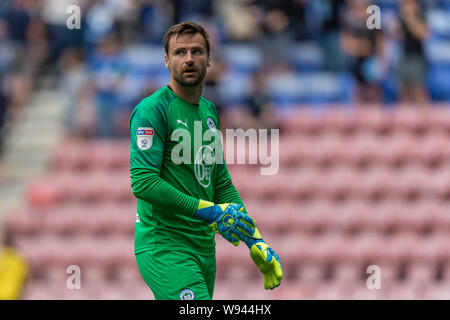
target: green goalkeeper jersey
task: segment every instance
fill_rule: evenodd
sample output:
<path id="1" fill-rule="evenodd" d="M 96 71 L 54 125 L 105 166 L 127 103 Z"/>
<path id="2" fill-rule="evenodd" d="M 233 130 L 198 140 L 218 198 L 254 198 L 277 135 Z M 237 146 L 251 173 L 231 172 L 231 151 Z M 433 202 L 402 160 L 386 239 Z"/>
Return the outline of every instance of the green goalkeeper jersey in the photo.
<path id="1" fill-rule="evenodd" d="M 199 199 L 207 200 L 216 203 L 224 203 L 231 202 L 243 204 L 241 199 L 232 182 L 221 152 L 217 146 L 217 135 L 220 129 L 219 118 L 214 104 L 202 97 L 198 105 L 191 104 L 174 93 L 169 87 L 165 86 L 150 96 L 144 99 L 134 108 L 129 123 L 131 139 L 130 150 L 130 170 L 132 190 L 137 199 L 137 211 L 135 227 L 135 254 L 156 248 L 163 248 L 193 251 L 203 255 L 215 254 L 214 233 L 206 223 L 193 217 L 198 205 Z M 211 161 L 212 156 L 223 161 Z"/>

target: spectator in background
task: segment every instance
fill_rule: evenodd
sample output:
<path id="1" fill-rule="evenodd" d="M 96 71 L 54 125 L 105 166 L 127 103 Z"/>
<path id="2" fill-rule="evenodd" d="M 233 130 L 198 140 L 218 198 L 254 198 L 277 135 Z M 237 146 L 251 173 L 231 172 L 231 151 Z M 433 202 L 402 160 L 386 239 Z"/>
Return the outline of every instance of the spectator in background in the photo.
<path id="1" fill-rule="evenodd" d="M 20 298 L 29 273 L 28 265 L 24 259 L 14 248 L 11 235 L 5 231 L 5 233 L 2 237 L 0 244 L 0 300 L 16 300 Z"/>
<path id="2" fill-rule="evenodd" d="M 91 62 L 91 70 L 92 76 L 95 86 L 95 93 L 96 123 L 95 134 L 101 137 L 113 137 L 116 135 L 117 119 L 119 108 L 119 98 L 122 80 L 125 70 L 120 44 L 116 34 L 110 33 L 99 44 Z"/>
<path id="3" fill-rule="evenodd" d="M 8 21 L 9 33 L 9 37 L 14 43 L 19 44 L 25 44 L 25 37 L 26 29 L 30 20 L 29 6 L 25 0 L 12 0 L 11 7 L 5 15 L 5 19 Z"/>
<path id="4" fill-rule="evenodd" d="M 165 1 L 139 0 L 138 2 L 140 6 L 139 13 L 140 29 L 141 27 L 140 33 L 143 35 L 143 41 L 155 44 L 159 44 L 167 29 L 172 23 L 172 12 L 173 8 L 169 3 Z"/>
<path id="5" fill-rule="evenodd" d="M 344 65 L 341 47 L 339 41 L 339 36 L 341 29 L 341 13 L 345 3 L 344 0 L 321 0 L 326 9 L 324 19 L 322 22 L 321 30 L 320 41 L 324 55 L 324 61 L 325 67 L 328 71 L 337 72 L 342 71 Z"/>
<path id="6" fill-rule="evenodd" d="M 426 72 L 427 68 L 424 50 L 424 42 L 428 36 L 429 32 L 422 9 L 416 0 L 402 0 L 400 3 L 400 23 L 397 34 L 403 43 L 403 52 L 398 65 L 398 77 L 400 88 L 400 101 L 404 103 L 413 103 L 421 105 L 426 104 L 428 97 L 424 84 L 426 77 Z"/>
<path id="7" fill-rule="evenodd" d="M 293 34 L 296 41 L 301 41 L 310 39 L 311 37 L 310 31 L 307 24 L 307 6 L 311 4 L 311 0 L 260 0 L 256 2 L 261 6 L 267 8 L 267 11 L 277 10 L 281 10 L 287 17 L 289 25 L 288 30 Z"/>
<path id="8" fill-rule="evenodd" d="M 262 25 L 263 34 L 260 39 L 260 45 L 264 58 L 264 65 L 268 67 L 269 72 L 275 72 L 279 70 L 285 70 L 289 69 L 289 63 L 290 59 L 289 54 L 290 53 L 288 49 L 292 43 L 295 37 L 294 33 L 289 30 L 289 17 L 281 10 L 275 9 L 267 12 L 264 18 Z"/>
<path id="9" fill-rule="evenodd" d="M 43 21 L 38 18 L 33 18 L 29 23 L 26 29 L 26 34 L 25 32 L 28 50 L 27 48 L 26 58 L 23 62 L 24 64 L 24 68 L 29 75 L 33 78 L 39 77 L 43 71 L 50 54 L 50 45 L 47 34 L 46 27 Z"/>
<path id="10" fill-rule="evenodd" d="M 224 107 L 224 103 L 219 91 L 219 86 L 223 75 L 226 71 L 226 66 L 220 54 L 216 54 L 211 56 L 211 64 L 205 77 L 203 89 L 203 96 L 207 99 L 211 101 L 215 101 L 215 105 L 220 116 L 222 115 Z"/>
<path id="11" fill-rule="evenodd" d="M 346 6 L 344 16 L 343 29 L 341 35 L 341 45 L 344 52 L 351 60 L 351 70 L 356 80 L 357 84 L 355 95 L 355 101 L 358 103 L 380 103 L 382 100 L 382 93 L 380 84 L 385 73 L 383 62 L 383 36 L 381 30 L 377 29 L 369 29 L 367 26 L 367 20 L 369 16 L 367 12 L 368 2 L 364 0 L 352 0 Z"/>
<path id="12" fill-rule="evenodd" d="M 85 1 L 81 0 L 44 0 L 42 6 L 42 18 L 46 25 L 49 34 L 50 52 L 51 61 L 57 61 L 63 50 L 70 47 L 78 47 L 82 45 L 82 30 L 74 29 L 67 29 L 67 19 L 69 16 L 66 11 L 69 6 L 74 5 L 82 8 Z"/>
<path id="13" fill-rule="evenodd" d="M 3 86 L 3 79 L 1 75 L 0 73 L 0 184 L 2 180 L 4 175 L 3 164 L 3 142 L 5 134 L 5 128 L 7 109 L 7 102 L 6 97 L 2 90 Z"/>
<path id="14" fill-rule="evenodd" d="M 226 1 L 215 1 L 214 6 L 215 11 L 219 19 L 223 21 L 228 40 L 232 42 L 241 43 L 254 43 L 261 34 L 260 25 L 264 15 L 260 7 L 253 4 L 251 0 L 230 0 Z"/>
<path id="15" fill-rule="evenodd" d="M 67 101 L 67 109 L 65 122 L 72 135 L 82 137 L 88 137 L 92 135 L 94 117 L 93 110 L 91 83 L 84 61 L 83 52 L 79 49 L 71 49 L 63 52 L 58 62 L 60 77 L 58 82 L 61 92 L 65 93 Z"/>
<path id="16" fill-rule="evenodd" d="M 274 111 L 274 107 L 267 92 L 266 79 L 265 74 L 267 73 L 263 70 L 259 70 L 252 75 L 252 81 L 250 90 L 250 94 L 247 101 L 247 105 L 249 113 L 251 117 L 250 126 L 251 128 L 260 129 L 268 129 L 277 128 L 278 126 L 277 120 Z"/>

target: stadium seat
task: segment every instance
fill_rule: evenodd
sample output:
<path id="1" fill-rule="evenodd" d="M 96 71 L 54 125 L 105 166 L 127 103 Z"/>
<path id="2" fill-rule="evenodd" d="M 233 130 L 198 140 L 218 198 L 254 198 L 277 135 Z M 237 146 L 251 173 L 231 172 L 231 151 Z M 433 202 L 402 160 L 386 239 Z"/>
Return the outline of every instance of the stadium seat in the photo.
<path id="1" fill-rule="evenodd" d="M 445 261 L 449 258 L 450 254 L 449 236 L 445 233 L 440 232 L 438 233 L 433 233 L 427 236 L 424 236 L 418 239 L 417 243 L 412 253 L 412 260 L 416 263 L 425 262 L 432 263 L 436 263 L 440 261 Z"/>
<path id="2" fill-rule="evenodd" d="M 227 45 L 223 47 L 225 62 L 236 72 L 242 73 L 246 73 L 251 72 L 255 70 L 260 66 L 263 61 L 263 56 L 259 49 L 252 45 L 241 44 L 237 45 Z"/>
<path id="3" fill-rule="evenodd" d="M 447 281 L 442 281 L 444 282 L 430 284 L 426 287 L 426 291 L 423 297 L 423 299 L 430 300 L 449 300 L 450 298 L 450 283 Z"/>
<path id="4" fill-rule="evenodd" d="M 370 132 L 359 131 L 355 133 L 348 136 L 343 144 L 340 157 L 343 162 L 353 165 L 370 164 L 379 160 L 377 157 L 380 151 L 379 151 L 382 146 L 378 137 L 378 136 Z"/>
<path id="5" fill-rule="evenodd" d="M 387 111 L 379 106 L 368 106 L 364 108 L 359 108 L 355 109 L 353 116 L 355 121 L 358 132 L 362 132 L 369 131 L 373 133 L 382 134 L 386 134 L 392 131 L 393 127 L 392 120 Z"/>
<path id="6" fill-rule="evenodd" d="M 345 281 L 335 280 L 336 281 L 322 282 L 322 286 L 319 286 L 313 299 L 318 300 L 347 300 L 351 299 L 353 289 L 358 283 Z"/>
<path id="7" fill-rule="evenodd" d="M 50 162 L 51 162 L 51 167 L 56 170 L 81 170 L 85 169 L 89 167 L 91 163 L 90 154 L 88 150 L 89 143 L 74 139 L 67 139 L 60 143 L 52 155 Z"/>
<path id="8" fill-rule="evenodd" d="M 391 121 L 393 126 L 395 127 L 395 131 L 401 131 L 406 132 L 410 134 L 419 134 L 425 132 L 428 127 L 428 121 L 429 111 L 425 108 L 415 108 L 408 105 L 399 105 L 398 107 L 393 109 L 390 113 Z"/>
<path id="9" fill-rule="evenodd" d="M 360 179 L 356 180 L 359 182 L 359 188 L 354 192 L 359 196 L 365 199 L 375 199 L 384 198 L 392 194 L 393 186 L 393 174 L 396 172 L 386 166 L 382 165 L 374 165 L 363 171 L 364 173 L 360 175 Z"/>
<path id="10" fill-rule="evenodd" d="M 421 165 L 409 164 L 411 165 L 406 165 L 399 169 L 393 170 L 392 181 L 392 188 L 391 192 L 401 199 L 406 199 L 411 200 L 419 198 L 426 194 L 426 186 L 423 182 L 428 180 L 429 171 Z"/>
<path id="11" fill-rule="evenodd" d="M 320 181 L 321 185 L 320 189 L 320 193 L 324 196 L 331 199 L 335 199 L 346 198 L 353 194 L 357 190 L 359 186 L 358 179 L 358 175 L 351 167 L 345 166 L 335 166 L 328 172 L 322 172 Z"/>
<path id="12" fill-rule="evenodd" d="M 290 55 L 290 59 L 295 68 L 300 72 L 321 71 L 324 67 L 324 60 L 323 53 L 320 47 L 316 44 L 312 42 L 301 42 L 295 44 L 291 46 Z"/>
<path id="13" fill-rule="evenodd" d="M 422 300 L 425 296 L 424 292 L 424 288 L 420 285 L 410 282 L 398 282 L 389 286 L 387 294 L 385 299 L 392 300 Z"/>
<path id="14" fill-rule="evenodd" d="M 437 265 L 435 263 L 421 262 L 416 263 L 412 263 L 408 265 L 407 272 L 407 281 L 411 281 L 418 284 L 421 283 L 425 285 L 427 284 L 436 282 L 437 269 Z"/>
<path id="15" fill-rule="evenodd" d="M 311 166 L 302 166 L 292 171 L 288 180 L 289 182 L 286 186 L 288 187 L 287 191 L 287 195 L 293 199 L 298 199 L 309 198 L 315 196 L 319 191 L 319 187 L 321 183 L 321 179 L 320 170 L 315 167 Z"/>
<path id="16" fill-rule="evenodd" d="M 302 106 L 298 106 L 287 110 L 283 118 L 283 132 L 290 134 L 295 133 L 309 135 L 316 133 L 324 129 L 323 124 L 323 118 L 318 114 L 309 108 Z"/>
<path id="17" fill-rule="evenodd" d="M 342 153 L 346 149 L 346 145 L 345 141 L 341 137 L 341 135 L 333 132 L 328 133 L 324 133 L 318 136 L 313 138 L 310 146 L 311 150 L 309 152 L 311 156 L 311 162 L 315 165 L 332 165 L 337 163 L 341 161 L 343 156 Z"/>
<path id="18" fill-rule="evenodd" d="M 322 124 L 325 132 L 334 132 L 341 135 L 347 135 L 354 134 L 357 128 L 354 119 L 354 110 L 351 108 L 349 108 L 345 105 L 330 105 L 329 109 L 321 115 Z"/>

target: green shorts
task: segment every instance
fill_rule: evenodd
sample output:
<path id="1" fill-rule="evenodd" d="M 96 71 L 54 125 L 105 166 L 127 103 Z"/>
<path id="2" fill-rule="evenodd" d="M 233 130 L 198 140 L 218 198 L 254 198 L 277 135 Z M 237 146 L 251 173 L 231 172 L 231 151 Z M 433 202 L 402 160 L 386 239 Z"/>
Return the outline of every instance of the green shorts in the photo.
<path id="1" fill-rule="evenodd" d="M 176 251 L 165 249 L 156 249 L 143 252 L 136 255 L 137 264 L 140 272 L 144 280 L 152 291 L 156 300 L 208 300 L 212 299 L 215 281 L 216 267 L 216 255 L 202 256 L 192 252 Z"/>

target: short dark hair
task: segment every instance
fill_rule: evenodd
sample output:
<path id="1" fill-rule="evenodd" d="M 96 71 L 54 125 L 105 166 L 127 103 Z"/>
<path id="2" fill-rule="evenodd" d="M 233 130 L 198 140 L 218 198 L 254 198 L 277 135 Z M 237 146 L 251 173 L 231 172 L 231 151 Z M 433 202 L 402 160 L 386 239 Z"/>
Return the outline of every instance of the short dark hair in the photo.
<path id="1" fill-rule="evenodd" d="M 196 23 L 192 22 L 181 22 L 181 23 L 171 26 L 167 31 L 163 39 L 163 42 L 166 54 L 168 54 L 169 42 L 172 37 L 177 37 L 184 34 L 193 34 L 200 33 L 203 37 L 205 39 L 206 47 L 207 54 L 210 55 L 210 45 L 209 36 L 206 30 L 200 25 Z"/>

